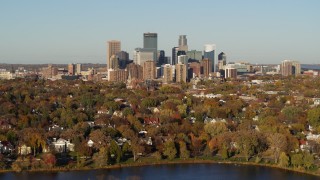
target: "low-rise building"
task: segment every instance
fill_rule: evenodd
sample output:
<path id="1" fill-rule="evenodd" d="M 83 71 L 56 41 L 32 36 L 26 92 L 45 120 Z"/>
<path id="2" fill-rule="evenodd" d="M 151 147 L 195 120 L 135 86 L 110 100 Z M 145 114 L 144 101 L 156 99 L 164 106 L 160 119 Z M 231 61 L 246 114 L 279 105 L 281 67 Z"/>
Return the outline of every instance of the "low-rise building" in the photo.
<path id="1" fill-rule="evenodd" d="M 60 153 L 65 152 L 74 151 L 74 144 L 69 141 L 71 140 L 66 140 L 62 138 L 59 138 L 59 139 L 55 141 L 55 137 L 53 141 L 52 143 L 53 144 L 51 144 L 55 151 L 59 152 Z"/>

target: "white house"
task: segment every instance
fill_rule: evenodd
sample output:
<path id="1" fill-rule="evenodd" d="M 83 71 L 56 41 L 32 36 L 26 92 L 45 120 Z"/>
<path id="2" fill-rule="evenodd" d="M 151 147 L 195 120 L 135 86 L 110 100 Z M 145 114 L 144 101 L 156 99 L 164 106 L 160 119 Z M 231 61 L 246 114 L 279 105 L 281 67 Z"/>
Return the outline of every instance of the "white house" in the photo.
<path id="1" fill-rule="evenodd" d="M 89 140 L 87 143 L 87 144 L 89 147 L 93 147 L 94 143 L 92 140 Z"/>
<path id="2" fill-rule="evenodd" d="M 26 155 L 31 154 L 31 147 L 27 146 L 25 144 L 18 147 L 18 154 L 21 155 Z"/>
<path id="3" fill-rule="evenodd" d="M 320 105 L 320 98 L 313 98 L 314 105 L 316 105 L 316 106 Z"/>
<path id="4" fill-rule="evenodd" d="M 52 145 L 56 151 L 61 153 L 62 152 L 74 151 L 74 145 L 72 142 L 71 144 L 69 140 L 62 139 L 64 138 L 59 138 L 56 142 L 54 138 L 54 142 L 52 142 Z"/>

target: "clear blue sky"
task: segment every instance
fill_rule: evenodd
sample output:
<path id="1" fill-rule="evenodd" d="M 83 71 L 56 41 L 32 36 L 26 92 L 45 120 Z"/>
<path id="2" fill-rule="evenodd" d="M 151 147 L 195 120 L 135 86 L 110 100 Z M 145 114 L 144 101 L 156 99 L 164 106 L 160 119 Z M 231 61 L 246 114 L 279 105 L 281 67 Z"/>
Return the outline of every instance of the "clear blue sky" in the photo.
<path id="1" fill-rule="evenodd" d="M 167 55 L 171 56 L 171 48 L 178 44 L 178 35 L 187 34 L 189 49 L 203 50 L 203 45 L 207 43 L 213 43 L 217 45 L 217 51 L 226 53 L 229 61 L 244 60 L 253 63 L 278 63 L 285 59 L 297 60 L 303 63 L 320 63 L 320 0 L 270 0 L 266 1 L 250 0 L 144 0 L 53 0 L 0 0 L 0 63 L 75 63 L 79 62 L 106 63 L 106 42 L 113 39 L 120 40 L 122 44 L 122 49 L 129 52 L 131 57 L 135 47 L 142 47 L 142 37 L 144 32 L 158 32 L 158 49 L 164 49 Z"/>

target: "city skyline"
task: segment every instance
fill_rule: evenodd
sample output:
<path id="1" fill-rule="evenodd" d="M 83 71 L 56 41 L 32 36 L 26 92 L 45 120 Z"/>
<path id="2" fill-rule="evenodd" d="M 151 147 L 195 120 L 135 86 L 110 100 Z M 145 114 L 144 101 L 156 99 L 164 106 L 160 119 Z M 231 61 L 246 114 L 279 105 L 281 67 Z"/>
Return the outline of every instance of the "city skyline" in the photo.
<path id="1" fill-rule="evenodd" d="M 34 0 L 26 2 L 11 1 L 1 3 L 0 12 L 0 21 L 2 25 L 0 32 L 1 39 L 0 44 L 0 63 L 25 63 L 29 64 L 36 63 L 106 63 L 106 42 L 115 39 L 121 41 L 122 50 L 127 51 L 132 59 L 134 49 L 143 45 L 143 33 L 153 32 L 158 34 L 158 50 L 165 50 L 166 54 L 170 56 L 172 48 L 178 46 L 179 35 L 187 35 L 189 50 L 203 51 L 204 44 L 217 44 L 216 53 L 225 52 L 228 57 L 228 61 L 247 61 L 251 63 L 278 64 L 285 59 L 290 59 L 310 64 L 319 63 L 320 56 L 317 50 L 317 42 L 320 41 L 320 37 L 317 33 L 320 29 L 320 25 L 316 23 L 320 16 L 320 12 L 316 12 L 320 2 L 311 0 L 306 2 L 293 0 L 258 2 L 247 0 L 239 2 L 225 2 L 204 0 L 195 2 L 188 0 L 183 3 L 183 9 L 179 2 L 164 1 L 160 2 L 143 0 L 136 2 L 127 1 L 113 2 L 96 1 L 92 3 L 81 1 L 67 1 L 43 2 Z M 173 18 L 178 14 L 183 14 L 183 18 Z M 108 18 L 112 17 L 112 22 Z"/>

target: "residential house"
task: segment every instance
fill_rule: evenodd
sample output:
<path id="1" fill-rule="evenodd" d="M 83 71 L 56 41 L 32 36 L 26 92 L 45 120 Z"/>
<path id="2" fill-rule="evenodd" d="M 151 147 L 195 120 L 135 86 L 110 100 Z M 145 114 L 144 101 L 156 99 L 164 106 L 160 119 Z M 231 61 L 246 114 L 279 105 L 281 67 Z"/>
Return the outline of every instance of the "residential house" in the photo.
<path id="1" fill-rule="evenodd" d="M 140 143 L 143 143 L 147 145 L 152 146 L 153 142 L 152 144 L 152 138 L 150 137 L 142 137 L 144 138 L 140 138 Z"/>
<path id="2" fill-rule="evenodd" d="M 106 109 L 100 109 L 100 111 L 99 109 L 97 113 L 100 114 L 109 114 L 109 111 Z"/>
<path id="3" fill-rule="evenodd" d="M 320 134 L 313 134 L 310 132 L 306 135 L 306 139 L 308 140 L 319 141 L 320 139 Z"/>
<path id="4" fill-rule="evenodd" d="M 212 118 L 206 117 L 204 121 L 204 123 L 212 123 L 221 122 L 226 123 L 226 120 L 225 119 L 217 118 Z"/>
<path id="5" fill-rule="evenodd" d="M 320 105 L 320 98 L 313 98 L 314 105 L 316 106 Z"/>
<path id="6" fill-rule="evenodd" d="M 0 141 L 0 153 L 5 154 L 11 154 L 14 149 L 13 145 L 9 142 L 7 141 Z"/>
<path id="7" fill-rule="evenodd" d="M 31 147 L 27 146 L 25 145 L 27 144 L 23 144 L 23 145 L 18 146 L 18 154 L 21 155 L 26 155 L 31 154 Z"/>
<path id="8" fill-rule="evenodd" d="M 63 127 L 59 127 L 61 126 L 54 124 L 50 126 L 49 126 L 48 130 L 51 131 L 58 131 L 63 130 Z"/>
<path id="9" fill-rule="evenodd" d="M 302 151 L 309 151 L 310 149 L 310 145 L 309 147 L 308 141 L 300 140 L 299 143 L 301 152 Z"/>
<path id="10" fill-rule="evenodd" d="M 116 111 L 113 113 L 113 117 L 114 116 L 122 118 L 123 117 L 123 113 L 120 111 Z"/>
<path id="11" fill-rule="evenodd" d="M 95 126 L 95 122 L 93 121 L 86 121 L 87 123 L 90 127 L 91 128 L 93 128 Z"/>
<path id="12" fill-rule="evenodd" d="M 156 124 L 160 124 L 160 119 L 156 117 L 145 117 L 144 120 L 144 124 L 149 125 Z"/>
<path id="13" fill-rule="evenodd" d="M 126 142 L 128 141 L 129 142 L 126 138 L 123 138 L 121 137 L 116 140 L 116 141 L 119 146 L 121 146 Z"/>
<path id="14" fill-rule="evenodd" d="M 88 147 L 93 147 L 94 143 L 92 140 L 89 140 L 87 143 Z"/>
<path id="15" fill-rule="evenodd" d="M 156 107 L 151 108 L 149 109 L 153 112 L 151 113 L 157 114 L 155 113 L 160 113 L 160 110 Z"/>
<path id="16" fill-rule="evenodd" d="M 71 140 L 66 140 L 62 138 L 59 138 L 59 139 L 55 141 L 55 137 L 54 140 L 52 143 L 53 144 L 51 144 L 55 151 L 62 153 L 63 152 L 74 151 L 74 144 L 69 141 Z"/>

